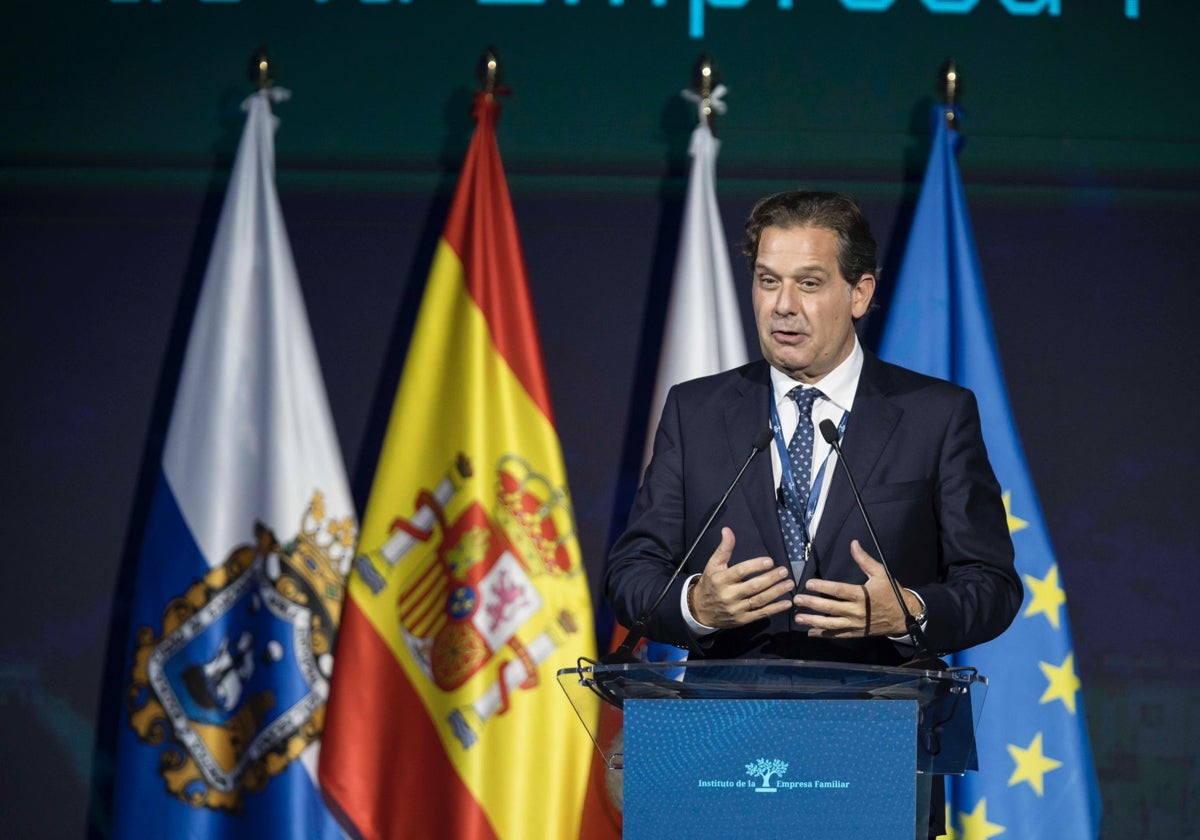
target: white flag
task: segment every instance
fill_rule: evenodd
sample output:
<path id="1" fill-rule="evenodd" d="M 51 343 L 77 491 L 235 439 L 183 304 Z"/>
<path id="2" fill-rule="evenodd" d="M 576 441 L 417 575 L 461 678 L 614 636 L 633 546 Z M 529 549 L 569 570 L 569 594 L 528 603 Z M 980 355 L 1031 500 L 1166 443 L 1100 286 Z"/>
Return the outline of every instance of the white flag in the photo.
<path id="1" fill-rule="evenodd" d="M 113 833 L 119 837 L 338 837 L 341 831 L 323 804 L 314 777 L 345 579 L 357 532 L 353 504 L 275 187 L 272 99 L 287 95 L 278 89 L 257 92 L 242 105 L 248 113 L 191 330 L 164 449 L 162 467 L 143 542 L 132 609 L 125 712 L 119 746 Z"/>
<path id="2" fill-rule="evenodd" d="M 692 158 L 688 181 L 679 247 L 665 323 L 657 376 L 650 412 L 644 463 L 648 462 L 656 429 L 667 393 L 674 384 L 736 367 L 748 361 L 744 332 L 729 260 L 729 254 L 715 193 L 715 166 L 720 144 L 712 133 L 701 106 L 698 124 L 691 137 L 689 152 Z M 721 101 L 726 88 L 719 84 L 712 92 L 710 104 L 718 114 L 726 109 Z M 700 99 L 689 90 L 683 94 L 694 101 Z"/>

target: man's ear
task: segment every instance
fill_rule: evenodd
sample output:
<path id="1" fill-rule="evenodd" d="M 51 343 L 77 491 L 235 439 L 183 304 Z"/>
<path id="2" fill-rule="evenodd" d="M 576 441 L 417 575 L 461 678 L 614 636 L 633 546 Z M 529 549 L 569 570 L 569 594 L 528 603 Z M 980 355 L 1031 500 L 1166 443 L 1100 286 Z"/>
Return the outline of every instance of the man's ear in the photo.
<path id="1" fill-rule="evenodd" d="M 851 290 L 852 315 L 855 320 L 864 316 L 869 308 L 875 291 L 876 279 L 873 274 L 863 274 Z"/>

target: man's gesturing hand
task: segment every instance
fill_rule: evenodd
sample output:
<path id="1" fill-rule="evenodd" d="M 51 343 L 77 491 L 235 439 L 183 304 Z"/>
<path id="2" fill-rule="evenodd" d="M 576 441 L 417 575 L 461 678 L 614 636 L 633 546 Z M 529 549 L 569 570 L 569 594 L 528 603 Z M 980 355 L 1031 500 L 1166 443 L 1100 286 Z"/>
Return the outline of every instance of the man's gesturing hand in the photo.
<path id="1" fill-rule="evenodd" d="M 703 572 L 689 598 L 693 616 L 700 624 L 715 628 L 734 627 L 789 610 L 792 603 L 785 597 L 795 585 L 785 567 L 777 566 L 770 557 L 753 558 L 731 565 L 730 560 L 736 540 L 731 529 L 724 527 L 721 542 L 709 559 Z"/>
<path id="2" fill-rule="evenodd" d="M 865 551 L 855 539 L 851 544 L 851 556 L 867 578 L 866 583 L 854 584 L 813 578 L 806 583 L 807 593 L 794 596 L 794 605 L 814 612 L 797 614 L 796 623 L 809 626 L 808 635 L 837 638 L 889 635 L 900 636 L 907 634 L 905 621 L 882 564 Z M 920 611 L 920 602 L 914 593 L 901 589 L 910 611 L 914 615 Z"/>

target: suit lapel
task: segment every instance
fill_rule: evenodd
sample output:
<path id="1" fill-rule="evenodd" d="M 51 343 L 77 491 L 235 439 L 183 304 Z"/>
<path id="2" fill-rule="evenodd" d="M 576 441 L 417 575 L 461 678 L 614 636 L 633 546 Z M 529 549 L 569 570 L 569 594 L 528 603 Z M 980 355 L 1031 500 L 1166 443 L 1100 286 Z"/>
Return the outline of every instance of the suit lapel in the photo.
<path id="1" fill-rule="evenodd" d="M 736 381 L 737 396 L 729 401 L 726 411 L 726 435 L 732 460 L 740 467 L 749 453 L 754 438 L 763 429 L 768 427 L 768 402 L 771 393 L 768 367 L 764 361 L 745 368 L 747 374 Z M 741 481 L 738 490 L 744 495 L 752 517 L 768 554 L 781 564 L 786 565 L 786 552 L 783 542 L 776 510 L 775 485 L 769 451 L 763 451 L 752 461 Z"/>
<path id="2" fill-rule="evenodd" d="M 842 450 L 849 468 L 860 491 L 868 481 L 885 450 L 902 412 L 887 396 L 887 379 L 878 358 L 866 352 L 853 407 L 842 442 Z M 849 557 L 849 544 L 840 544 L 848 516 L 861 516 L 842 467 L 837 465 L 814 542 L 818 569 L 806 569 L 804 579 L 810 578 L 816 570 L 826 577 L 832 564 Z"/>

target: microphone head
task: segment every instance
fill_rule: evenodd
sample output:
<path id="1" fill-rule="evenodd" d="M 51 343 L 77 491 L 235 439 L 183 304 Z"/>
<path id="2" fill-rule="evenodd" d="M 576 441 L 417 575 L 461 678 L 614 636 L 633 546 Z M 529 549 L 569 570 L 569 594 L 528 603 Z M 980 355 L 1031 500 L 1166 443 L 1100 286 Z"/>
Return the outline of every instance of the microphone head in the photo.
<path id="1" fill-rule="evenodd" d="M 819 429 L 824 440 L 831 445 L 836 445 L 838 442 L 838 435 L 837 428 L 831 420 L 825 419 L 820 422 Z"/>
<path id="2" fill-rule="evenodd" d="M 774 435 L 772 428 L 768 426 L 760 431 L 754 439 L 752 445 L 755 452 L 760 452 L 766 448 L 770 443 Z"/>

